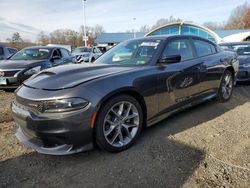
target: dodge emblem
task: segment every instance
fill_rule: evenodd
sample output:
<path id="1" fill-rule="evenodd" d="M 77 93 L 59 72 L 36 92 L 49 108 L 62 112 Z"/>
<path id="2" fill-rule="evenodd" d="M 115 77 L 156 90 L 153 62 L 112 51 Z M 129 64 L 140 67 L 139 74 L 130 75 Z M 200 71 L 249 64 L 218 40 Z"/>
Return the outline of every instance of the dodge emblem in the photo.
<path id="1" fill-rule="evenodd" d="M 5 75 L 4 72 L 0 71 L 0 77 L 3 77 Z"/>

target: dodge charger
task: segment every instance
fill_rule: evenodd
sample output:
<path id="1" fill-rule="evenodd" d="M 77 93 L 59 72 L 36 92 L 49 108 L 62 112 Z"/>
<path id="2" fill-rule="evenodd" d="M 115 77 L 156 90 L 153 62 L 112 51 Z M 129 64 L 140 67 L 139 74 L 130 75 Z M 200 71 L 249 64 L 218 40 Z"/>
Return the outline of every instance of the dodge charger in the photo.
<path id="1" fill-rule="evenodd" d="M 229 51 L 225 51 L 215 44 L 205 39 L 193 36 L 171 36 L 157 36 L 135 39 L 123 42 L 107 52 L 92 64 L 61 66 L 48 69 L 34 75 L 15 91 L 15 98 L 11 106 L 14 119 L 17 125 L 16 137 L 25 145 L 34 149 L 40 153 L 56 155 L 64 155 L 88 150 L 96 146 L 108 152 L 120 152 L 132 146 L 139 137 L 142 130 L 162 120 L 172 114 L 189 107 L 216 98 L 221 102 L 225 102 L 229 100 L 232 94 L 239 63 L 236 53 Z"/>

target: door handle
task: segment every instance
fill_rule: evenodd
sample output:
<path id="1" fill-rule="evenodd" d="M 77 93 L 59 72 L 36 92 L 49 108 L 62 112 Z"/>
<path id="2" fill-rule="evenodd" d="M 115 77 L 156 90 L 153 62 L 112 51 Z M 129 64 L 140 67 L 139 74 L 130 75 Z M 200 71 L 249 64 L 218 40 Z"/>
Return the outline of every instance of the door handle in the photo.
<path id="1" fill-rule="evenodd" d="M 201 66 L 197 66 L 199 67 L 195 67 L 196 72 L 197 71 L 200 71 L 201 70 Z"/>

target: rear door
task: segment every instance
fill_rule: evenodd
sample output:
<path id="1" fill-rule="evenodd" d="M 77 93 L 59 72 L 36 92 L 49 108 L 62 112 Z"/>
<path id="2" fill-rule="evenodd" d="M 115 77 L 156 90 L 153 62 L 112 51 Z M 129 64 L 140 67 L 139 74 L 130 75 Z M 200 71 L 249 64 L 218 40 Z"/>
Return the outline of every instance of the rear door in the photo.
<path id="1" fill-rule="evenodd" d="M 172 39 L 167 43 L 165 48 L 160 58 L 175 55 L 181 55 L 181 62 L 177 63 L 169 64 L 163 66 L 159 71 L 158 87 L 159 97 L 159 112 L 168 109 L 169 107 L 174 108 L 182 105 L 189 101 L 200 93 L 200 61 L 195 58 L 195 53 L 190 39 L 186 37 L 177 37 L 176 39 Z"/>
<path id="2" fill-rule="evenodd" d="M 215 89 L 217 89 L 220 81 L 220 78 L 222 74 L 222 69 L 224 69 L 220 66 L 221 62 L 220 61 L 222 57 L 220 53 L 217 52 L 217 49 L 215 45 L 206 40 L 199 39 L 197 38 L 193 38 L 192 40 L 193 42 L 197 57 L 199 58 L 197 58 L 200 62 L 201 66 L 200 67 L 201 76 L 200 80 L 201 82 L 200 89 L 203 93 L 207 93 L 214 92 Z"/>

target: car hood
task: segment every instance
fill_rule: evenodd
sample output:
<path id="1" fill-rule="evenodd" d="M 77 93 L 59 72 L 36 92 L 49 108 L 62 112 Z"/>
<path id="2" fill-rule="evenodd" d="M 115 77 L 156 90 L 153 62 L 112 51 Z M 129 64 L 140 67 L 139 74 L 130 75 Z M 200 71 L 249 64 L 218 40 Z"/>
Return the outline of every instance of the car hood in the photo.
<path id="1" fill-rule="evenodd" d="M 250 63 L 250 56 L 239 56 L 239 64 L 241 65 L 246 63 Z"/>
<path id="2" fill-rule="evenodd" d="M 1 70 L 8 69 L 22 69 L 27 68 L 33 66 L 37 65 L 35 64 L 39 64 L 45 61 L 43 60 L 5 60 L 0 62 L 0 68 Z"/>
<path id="3" fill-rule="evenodd" d="M 87 64 L 75 65 L 68 65 L 51 68 L 43 71 L 31 77 L 31 78 L 24 82 L 25 86 L 37 89 L 52 90 L 58 90 L 70 88 L 74 87 L 92 80 L 110 75 L 119 73 L 131 70 L 131 69 L 135 69 L 135 67 L 115 66 L 107 65 L 93 64 L 89 64 L 85 63 Z"/>

